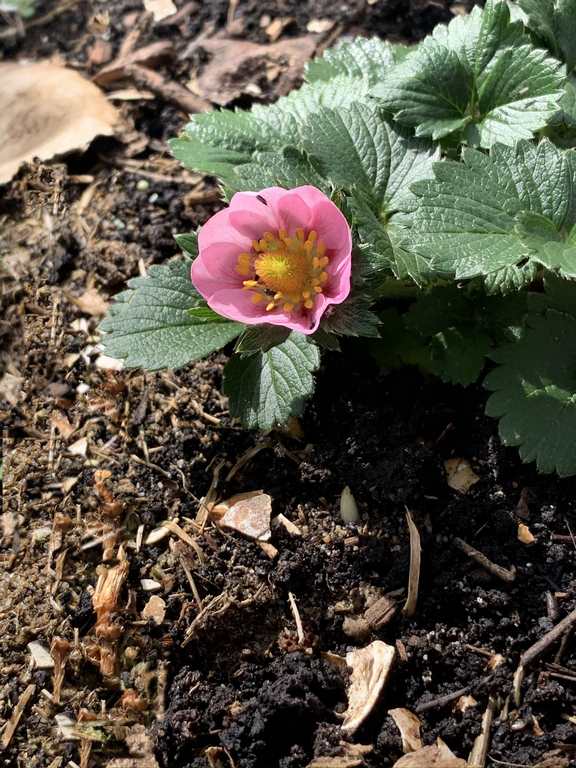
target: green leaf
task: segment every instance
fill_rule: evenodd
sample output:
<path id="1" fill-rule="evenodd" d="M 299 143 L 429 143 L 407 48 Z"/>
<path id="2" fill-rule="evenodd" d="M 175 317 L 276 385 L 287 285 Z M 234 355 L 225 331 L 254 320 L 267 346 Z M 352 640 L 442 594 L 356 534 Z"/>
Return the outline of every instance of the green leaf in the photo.
<path id="1" fill-rule="evenodd" d="M 184 234 L 176 234 L 174 237 L 178 245 L 182 250 L 193 258 L 197 256 L 198 251 L 197 234 L 195 233 L 188 233 Z"/>
<path id="2" fill-rule="evenodd" d="M 362 337 L 379 337 L 378 327 L 379 323 L 378 316 L 371 310 L 372 300 L 359 290 L 355 295 L 351 295 L 347 300 L 340 304 L 330 306 L 322 318 L 320 326 L 323 332 L 339 335 Z"/>
<path id="3" fill-rule="evenodd" d="M 322 57 L 313 60 L 307 64 L 305 71 L 305 78 L 310 83 L 330 81 L 339 76 L 346 76 L 351 78 L 366 79 L 371 83 L 376 83 L 390 66 L 405 56 L 406 46 L 398 45 L 392 45 L 377 38 L 366 38 L 358 37 L 349 42 L 341 42 L 324 53 Z"/>
<path id="4" fill-rule="evenodd" d="M 527 25 L 537 37 L 541 39 L 555 57 L 565 62 L 570 72 L 576 65 L 576 0 L 518 0 L 519 5 L 527 15 Z"/>
<path id="5" fill-rule="evenodd" d="M 435 287 L 427 293 L 421 294 L 409 310 L 405 321 L 407 329 L 420 337 L 422 348 L 426 349 L 426 358 L 421 352 L 415 362 L 447 382 L 464 385 L 472 384 L 477 380 L 485 364 L 486 356 L 495 345 L 508 337 L 507 328 L 521 324 L 526 310 L 525 298 L 522 294 L 509 297 L 489 296 L 474 286 L 464 289 L 451 285 Z"/>
<path id="6" fill-rule="evenodd" d="M 432 163 L 438 159 L 438 153 L 429 142 L 413 139 L 387 122 L 380 110 L 374 106 L 354 104 L 347 108 L 336 110 L 322 109 L 306 122 L 304 129 L 304 146 L 313 158 L 320 174 L 337 186 L 356 188 L 364 193 L 378 210 L 380 215 L 389 215 L 398 210 L 405 210 L 415 203 L 409 184 L 432 175 Z"/>
<path id="7" fill-rule="evenodd" d="M 119 294 L 100 327 L 104 334 L 103 343 L 107 355 L 123 360 L 126 368 L 139 367 L 150 370 L 165 368 L 177 368 L 219 349 L 234 339 L 244 327 L 224 319 L 206 308 L 193 286 L 190 277 L 190 261 L 180 261 L 161 266 L 151 266 L 148 277 L 129 280 L 129 289 Z"/>
<path id="8" fill-rule="evenodd" d="M 224 392 L 229 398 L 229 406 L 231 415 L 238 417 L 246 428 L 258 428 L 266 431 L 284 423 L 292 416 L 296 416 L 302 413 L 306 398 L 312 394 L 314 387 L 314 380 L 312 374 L 319 366 L 320 358 L 318 347 L 308 341 L 304 335 L 293 332 L 282 344 L 275 346 L 266 352 L 257 352 L 247 357 L 235 356 L 229 361 L 224 372 Z"/>
<path id="9" fill-rule="evenodd" d="M 551 138 L 556 145 L 564 147 L 572 147 L 576 145 L 576 77 L 571 75 L 565 85 L 564 93 L 560 101 L 560 111 L 556 113 L 550 121 L 546 134 Z"/>
<path id="10" fill-rule="evenodd" d="M 522 140 L 514 148 L 496 144 L 488 155 L 472 149 L 464 149 L 462 163 L 448 161 L 434 165 L 435 180 L 418 182 L 411 188 L 420 199 L 408 237 L 409 247 L 430 260 L 431 269 L 461 279 L 489 275 L 534 261 L 551 266 L 551 257 L 547 255 L 546 244 L 565 237 L 576 222 L 576 154 L 572 151 L 562 151 L 546 140 L 537 145 Z"/>
<path id="11" fill-rule="evenodd" d="M 534 262 L 529 261 L 518 266 L 514 265 L 502 268 L 485 276 L 484 281 L 484 285 L 487 293 L 504 295 L 517 292 L 529 285 L 536 277 L 538 270 L 538 265 Z"/>
<path id="12" fill-rule="evenodd" d="M 268 351 L 273 347 L 282 343 L 290 336 L 290 329 L 281 326 L 269 324 L 261 324 L 263 325 L 248 326 L 238 341 L 235 348 L 235 352 L 239 354 L 252 354 L 259 351 L 264 352 Z"/>
<path id="13" fill-rule="evenodd" d="M 565 76 L 561 66 L 544 51 L 534 47 L 523 33 L 521 23 L 511 23 L 508 5 L 498 0 L 487 0 L 484 11 L 476 7 L 468 16 L 458 16 L 446 27 L 441 25 L 412 53 L 391 69 L 387 77 L 371 91 L 400 123 L 416 128 L 416 135 L 440 139 L 456 132 L 470 144 L 487 148 L 498 142 L 512 145 L 517 140 L 530 137 L 537 131 L 543 128 L 558 108 Z"/>
<path id="14" fill-rule="evenodd" d="M 329 195 L 331 191 L 331 185 L 323 178 L 319 174 L 306 155 L 295 148 L 288 147 L 279 152 L 256 153 L 252 162 L 238 166 L 234 170 L 234 179 L 226 185 L 236 191 L 250 191 L 262 189 L 271 186 L 281 186 L 288 189 L 310 184 L 320 189 Z"/>
<path id="15" fill-rule="evenodd" d="M 561 476 L 576 475 L 576 317 L 552 309 L 543 314 L 530 316 L 530 326 L 518 341 L 501 347 L 492 355 L 498 367 L 487 376 L 485 386 L 493 393 L 488 400 L 486 411 L 488 415 L 498 418 L 500 436 L 505 445 L 519 447 L 521 459 L 526 462 L 535 461 L 540 472 L 556 472 Z"/>

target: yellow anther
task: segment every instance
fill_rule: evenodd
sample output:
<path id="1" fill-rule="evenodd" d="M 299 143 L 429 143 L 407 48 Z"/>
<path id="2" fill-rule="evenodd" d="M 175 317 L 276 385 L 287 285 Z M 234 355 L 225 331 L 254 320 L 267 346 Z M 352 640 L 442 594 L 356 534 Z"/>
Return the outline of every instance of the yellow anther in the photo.
<path id="1" fill-rule="evenodd" d="M 317 239 L 318 236 L 316 231 L 315 230 L 311 230 L 308 235 L 307 242 L 315 243 Z"/>
<path id="2" fill-rule="evenodd" d="M 256 280 L 244 280 L 243 282 L 243 286 L 247 288 L 257 287 L 258 283 Z"/>
<path id="3" fill-rule="evenodd" d="M 291 303 L 285 303 L 283 306 L 283 310 L 286 312 L 290 312 L 294 309 L 294 305 Z"/>
<path id="4" fill-rule="evenodd" d="M 318 285 L 315 285 L 314 288 L 315 293 L 322 293 L 322 287 Z"/>
<path id="5" fill-rule="evenodd" d="M 308 290 L 306 290 L 302 292 L 302 298 L 306 300 L 307 298 L 308 300 L 311 296 L 311 292 Z"/>
<path id="6" fill-rule="evenodd" d="M 273 240 L 275 239 L 275 237 L 273 233 L 268 231 L 264 233 L 263 237 L 263 241 L 260 242 L 263 242 Z"/>
<path id="7" fill-rule="evenodd" d="M 319 257 L 323 257 L 325 255 L 326 251 L 326 246 L 324 242 L 320 241 L 317 245 L 317 253 Z"/>
<path id="8" fill-rule="evenodd" d="M 325 284 L 328 279 L 328 273 L 326 272 L 322 272 L 319 277 L 321 285 L 322 284 Z"/>
<path id="9" fill-rule="evenodd" d="M 304 307 L 308 309 L 312 309 L 314 306 L 314 300 L 310 299 L 307 299 L 304 303 Z"/>
<path id="10" fill-rule="evenodd" d="M 277 292 L 274 296 L 274 300 L 277 301 L 283 298 L 283 296 L 282 292 Z"/>
<path id="11" fill-rule="evenodd" d="M 275 307 L 276 306 L 274 301 L 273 301 L 268 304 L 267 303 L 266 310 L 267 312 L 272 311 Z"/>
<path id="12" fill-rule="evenodd" d="M 295 230 L 296 236 L 300 241 L 304 241 L 305 237 L 303 228 L 298 228 Z"/>

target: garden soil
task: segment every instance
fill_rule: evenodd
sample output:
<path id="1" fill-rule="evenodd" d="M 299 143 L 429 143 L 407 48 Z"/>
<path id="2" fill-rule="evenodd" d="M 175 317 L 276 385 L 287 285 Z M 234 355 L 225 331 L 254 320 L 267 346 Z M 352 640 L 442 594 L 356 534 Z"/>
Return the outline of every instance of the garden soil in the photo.
<path id="1" fill-rule="evenodd" d="M 178 22 L 152 21 L 138 1 L 75 3 L 44 4 L 24 27 L 8 18 L 0 33 L 3 60 L 51 58 L 94 78 L 119 57 L 138 50 L 140 64 L 163 79 L 147 85 L 125 66 L 120 78 L 103 85 L 123 116 L 122 130 L 63 160 L 26 165 L 0 192 L 1 301 L 0 414 L 3 425 L 3 501 L 0 594 L 0 765 L 12 768 L 233 768 L 390 768 L 403 754 L 402 738 L 388 710 L 404 707 L 419 716 L 423 745 L 442 739 L 459 758 L 466 758 L 480 736 L 480 766 L 576 767 L 576 647 L 569 628 L 552 643 L 547 633 L 576 608 L 576 486 L 574 480 L 539 475 L 499 442 L 496 424 L 485 416 L 483 388 L 453 388 L 413 371 L 380 373 L 360 347 L 326 356 L 313 404 L 288 431 L 265 435 L 242 431 L 230 417 L 221 390 L 224 353 L 176 372 L 120 372 L 101 356 L 97 327 L 106 305 L 131 277 L 176 256 L 173 233 L 191 231 L 219 207 L 214 181 L 179 169 L 164 143 L 184 126 L 187 115 L 167 84 L 191 85 L 200 98 L 218 103 L 224 87 L 235 91 L 231 106 L 269 101 L 297 83 L 301 72 L 259 54 L 233 67 L 235 52 L 247 43 L 300 45 L 306 56 L 348 34 L 377 34 L 393 40 L 414 41 L 468 6 L 439 0 L 178 3 Z M 383 693 L 357 732 L 347 737 L 341 727 L 350 685 L 349 670 L 337 660 L 378 640 L 395 647 L 396 657 Z M 206 520 L 202 500 L 260 490 L 272 497 L 272 535 L 266 546 Z M 416 610 L 405 615 L 411 557 L 408 512 L 418 528 L 422 554 Z M 358 523 L 343 523 L 339 497 L 348 485 L 360 511 Z M 528 654 L 523 682 L 515 675 L 521 655 L 542 639 L 545 645 Z M 382 598 L 390 610 L 376 621 L 368 609 Z M 210 49 L 215 40 L 226 43 L 215 71 Z M 141 49 L 163 42 L 159 58 Z"/>

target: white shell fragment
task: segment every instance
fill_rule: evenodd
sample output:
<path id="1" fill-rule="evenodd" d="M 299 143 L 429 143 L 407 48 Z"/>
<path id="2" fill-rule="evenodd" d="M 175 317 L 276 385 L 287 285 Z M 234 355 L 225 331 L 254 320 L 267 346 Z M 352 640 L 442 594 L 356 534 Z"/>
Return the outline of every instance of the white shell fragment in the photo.
<path id="1" fill-rule="evenodd" d="M 31 641 L 27 646 L 36 668 L 42 670 L 53 669 L 55 664 L 53 659 L 48 650 L 42 644 L 37 641 Z"/>
<path id="2" fill-rule="evenodd" d="M 375 641 L 366 647 L 350 652 L 346 656 L 346 662 L 351 672 L 351 682 L 348 694 L 348 707 L 344 715 L 342 730 L 349 734 L 354 733 L 369 715 L 379 699 L 389 675 L 396 653 L 395 647 L 380 641 Z"/>
<path id="3" fill-rule="evenodd" d="M 243 534 L 248 538 L 260 541 L 268 541 L 271 536 L 272 497 L 260 491 L 253 491 L 236 495 L 212 507 L 210 514 L 219 527 L 231 529 Z"/>

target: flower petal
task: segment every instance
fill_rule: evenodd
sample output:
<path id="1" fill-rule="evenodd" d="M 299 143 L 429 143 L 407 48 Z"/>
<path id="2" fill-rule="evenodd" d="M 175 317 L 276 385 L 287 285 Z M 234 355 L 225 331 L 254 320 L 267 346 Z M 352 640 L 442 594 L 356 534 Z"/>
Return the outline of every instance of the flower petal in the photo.
<path id="1" fill-rule="evenodd" d="M 317 231 L 319 240 L 323 241 L 328 249 L 336 251 L 343 251 L 348 257 L 351 253 L 352 243 L 350 226 L 344 216 L 334 203 L 326 199 L 317 203 L 313 209 L 311 228 Z"/>
<path id="2" fill-rule="evenodd" d="M 230 222 L 230 209 L 225 209 L 214 214 L 200 229 L 198 235 L 198 248 L 200 255 L 205 248 L 215 243 L 234 243 L 242 250 L 249 250 L 251 247 L 251 239 L 240 234 L 237 230 Z"/>

